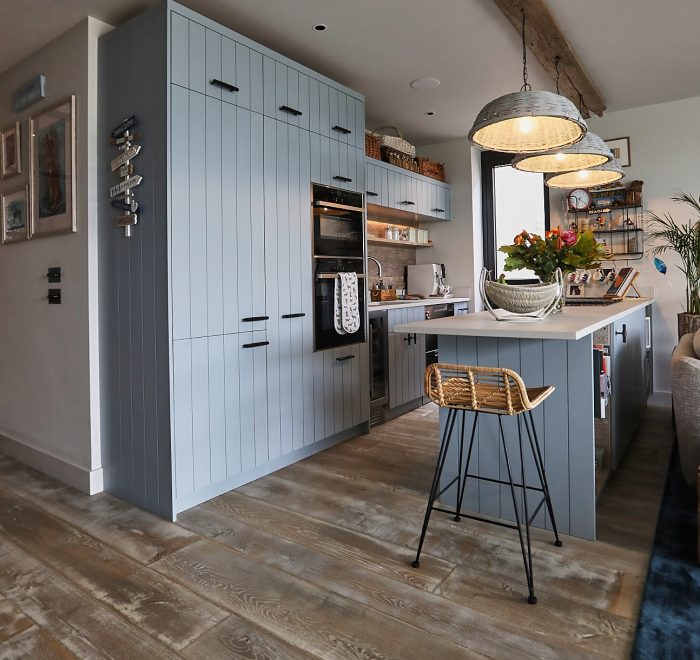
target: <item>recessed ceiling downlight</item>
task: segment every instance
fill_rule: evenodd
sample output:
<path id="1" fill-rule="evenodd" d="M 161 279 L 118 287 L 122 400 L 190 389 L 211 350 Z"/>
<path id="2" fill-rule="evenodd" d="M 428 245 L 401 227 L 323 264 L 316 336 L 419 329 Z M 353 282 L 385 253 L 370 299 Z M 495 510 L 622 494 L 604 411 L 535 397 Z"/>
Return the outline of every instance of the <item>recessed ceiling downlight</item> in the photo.
<path id="1" fill-rule="evenodd" d="M 428 111 L 424 113 L 426 117 L 431 117 L 435 115 L 435 112 L 433 111 Z"/>
<path id="2" fill-rule="evenodd" d="M 321 32 L 327 30 L 328 26 L 326 24 L 320 23 L 315 25 L 314 26 L 313 30 Z"/>
<path id="3" fill-rule="evenodd" d="M 423 78 L 415 79 L 409 84 L 413 89 L 420 90 L 431 90 L 437 88 L 440 84 L 440 80 L 436 78 L 432 77 L 425 77 Z"/>

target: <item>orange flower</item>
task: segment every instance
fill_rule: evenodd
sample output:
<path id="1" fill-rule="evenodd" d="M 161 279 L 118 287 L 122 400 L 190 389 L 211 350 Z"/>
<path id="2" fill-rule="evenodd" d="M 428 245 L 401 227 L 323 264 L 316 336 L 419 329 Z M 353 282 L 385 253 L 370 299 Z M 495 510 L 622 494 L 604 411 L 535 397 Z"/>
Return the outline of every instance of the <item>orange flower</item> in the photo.
<path id="1" fill-rule="evenodd" d="M 514 241 L 516 245 L 521 245 L 525 242 L 525 238 L 522 234 L 518 234 L 515 238 Z"/>

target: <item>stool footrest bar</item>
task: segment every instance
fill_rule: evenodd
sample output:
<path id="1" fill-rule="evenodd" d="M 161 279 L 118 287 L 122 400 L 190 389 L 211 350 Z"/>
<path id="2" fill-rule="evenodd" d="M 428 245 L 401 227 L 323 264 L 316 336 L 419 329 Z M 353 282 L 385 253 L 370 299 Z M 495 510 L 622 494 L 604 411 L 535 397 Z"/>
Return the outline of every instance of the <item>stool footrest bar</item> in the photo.
<path id="1" fill-rule="evenodd" d="M 542 500 L 540 502 L 530 517 L 527 524 L 531 524 L 534 519 L 539 511 L 545 503 L 547 498 L 543 496 Z"/>
<path id="2" fill-rule="evenodd" d="M 508 481 L 504 481 L 477 475 L 468 474 L 466 479 L 475 479 L 492 483 L 509 486 L 511 485 Z M 529 486 L 524 486 L 529 490 L 538 491 L 536 492 L 544 493 L 544 491 L 541 487 Z M 512 486 L 519 488 L 523 488 L 522 484 L 514 482 Z"/>
<path id="3" fill-rule="evenodd" d="M 486 518 L 469 514 L 460 513 L 460 517 L 508 528 L 513 529 L 518 529 L 518 526 L 514 524 Z M 456 511 L 437 507 L 432 507 L 432 510 L 448 514 L 453 516 L 456 515 Z"/>

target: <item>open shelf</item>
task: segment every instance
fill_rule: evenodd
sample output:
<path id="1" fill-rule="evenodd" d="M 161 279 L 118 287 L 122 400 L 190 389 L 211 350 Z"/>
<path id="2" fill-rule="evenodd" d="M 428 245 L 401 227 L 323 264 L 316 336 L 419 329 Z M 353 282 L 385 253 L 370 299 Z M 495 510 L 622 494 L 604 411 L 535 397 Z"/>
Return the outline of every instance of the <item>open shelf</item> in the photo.
<path id="1" fill-rule="evenodd" d="M 367 243 L 372 244 L 393 245 L 397 246 L 420 247 L 432 247 L 432 240 L 426 243 L 422 243 L 405 240 L 396 240 L 383 238 L 372 236 L 367 236 Z"/>
<path id="2" fill-rule="evenodd" d="M 644 230 L 639 227 L 631 227 L 629 228 L 602 229 L 594 229 L 593 232 L 594 234 L 599 233 L 603 233 L 607 234 L 612 233 L 624 233 L 641 232 Z"/>

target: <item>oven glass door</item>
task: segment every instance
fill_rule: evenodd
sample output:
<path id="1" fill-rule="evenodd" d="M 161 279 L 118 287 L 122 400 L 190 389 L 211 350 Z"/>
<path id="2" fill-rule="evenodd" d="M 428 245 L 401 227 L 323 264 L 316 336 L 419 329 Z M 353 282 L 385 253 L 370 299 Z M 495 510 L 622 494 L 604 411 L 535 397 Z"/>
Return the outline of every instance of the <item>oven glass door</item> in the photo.
<path id="1" fill-rule="evenodd" d="M 365 330 L 366 326 L 366 286 L 364 277 L 362 273 L 362 261 L 343 262 L 345 266 L 343 269 L 358 272 L 358 298 L 360 314 L 360 327 L 356 332 L 342 334 L 337 332 L 335 328 L 335 275 L 338 271 L 336 260 L 324 260 L 316 260 L 315 284 L 314 321 L 315 351 L 324 350 L 364 342 L 366 338 Z"/>
<path id="2" fill-rule="evenodd" d="M 318 256 L 362 257 L 364 248 L 363 217 L 362 211 L 337 209 L 319 206 L 314 208 L 313 214 L 314 234 L 314 254 Z"/>

